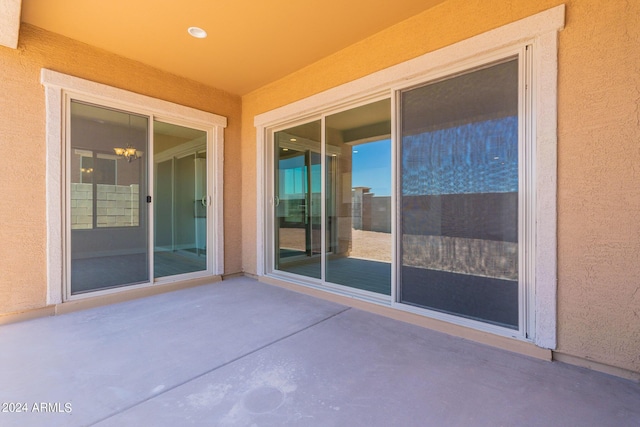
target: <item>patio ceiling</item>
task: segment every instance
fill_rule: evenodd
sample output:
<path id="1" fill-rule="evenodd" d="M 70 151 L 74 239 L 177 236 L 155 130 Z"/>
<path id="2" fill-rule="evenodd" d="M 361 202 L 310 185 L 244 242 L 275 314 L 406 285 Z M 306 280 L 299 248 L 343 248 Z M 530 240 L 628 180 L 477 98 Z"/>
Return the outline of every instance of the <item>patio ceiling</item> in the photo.
<path id="1" fill-rule="evenodd" d="M 216 1 L 204 0 L 168 1 L 146 0 L 113 0 L 97 2 L 82 0 L 23 0 L 21 21 L 149 65 L 235 94 L 242 95 L 285 76 L 420 12 L 435 6 L 445 0 L 275 0 L 269 2 L 252 0 Z M 208 37 L 204 39 L 192 38 L 187 32 L 187 27 L 196 26 L 207 31 Z"/>

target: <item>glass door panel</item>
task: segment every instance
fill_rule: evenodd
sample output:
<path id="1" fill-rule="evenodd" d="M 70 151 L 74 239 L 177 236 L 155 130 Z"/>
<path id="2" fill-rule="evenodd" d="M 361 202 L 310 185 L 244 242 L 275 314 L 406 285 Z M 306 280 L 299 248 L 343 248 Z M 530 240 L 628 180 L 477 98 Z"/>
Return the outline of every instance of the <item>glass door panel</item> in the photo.
<path id="1" fill-rule="evenodd" d="M 518 204 L 519 198 L 518 59 L 508 61 L 403 92 L 401 96 L 401 277 L 400 300 L 404 303 L 452 314 L 518 330 L 519 317 L 518 272 Z"/>
<path id="2" fill-rule="evenodd" d="M 321 278 L 321 161 L 320 148 L 321 131 L 320 120 L 274 133 L 274 221 L 275 269 L 315 278 Z"/>
<path id="3" fill-rule="evenodd" d="M 391 295 L 391 139 L 391 101 L 387 99 L 328 116 L 325 121 L 327 164 L 326 186 L 327 240 L 326 281 L 386 295 Z"/>
<path id="4" fill-rule="evenodd" d="M 154 120 L 154 155 L 155 173 L 154 198 L 155 202 L 154 223 L 154 277 L 157 278 L 207 270 L 207 212 L 209 201 L 207 195 L 207 171 L 206 167 L 207 147 L 206 131 L 198 130 Z"/>
<path id="5" fill-rule="evenodd" d="M 70 185 L 69 192 L 70 214 L 68 218 L 70 234 L 70 289 L 72 295 L 133 284 L 149 282 L 148 226 L 147 217 L 147 171 L 145 158 L 148 142 L 148 118 L 76 101 L 70 101 Z M 119 149 L 128 156 L 118 155 L 114 149 Z"/>

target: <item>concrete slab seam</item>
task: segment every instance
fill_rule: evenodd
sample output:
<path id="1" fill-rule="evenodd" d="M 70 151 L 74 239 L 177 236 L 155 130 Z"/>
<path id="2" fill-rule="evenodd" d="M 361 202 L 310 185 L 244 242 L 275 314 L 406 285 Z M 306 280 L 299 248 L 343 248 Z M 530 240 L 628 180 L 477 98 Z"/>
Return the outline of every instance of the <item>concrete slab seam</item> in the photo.
<path id="1" fill-rule="evenodd" d="M 336 317 L 346 312 L 351 309 L 351 307 L 347 307 L 342 310 L 309 325 L 299 330 L 293 332 L 241 355 L 210 369 L 195 376 L 165 389 L 161 392 L 148 397 L 140 401 L 99 419 L 87 425 L 89 426 L 95 426 L 113 417 L 126 412 L 138 406 L 156 398 L 162 395 L 218 370 L 269 347 L 308 330 L 318 325 Z"/>

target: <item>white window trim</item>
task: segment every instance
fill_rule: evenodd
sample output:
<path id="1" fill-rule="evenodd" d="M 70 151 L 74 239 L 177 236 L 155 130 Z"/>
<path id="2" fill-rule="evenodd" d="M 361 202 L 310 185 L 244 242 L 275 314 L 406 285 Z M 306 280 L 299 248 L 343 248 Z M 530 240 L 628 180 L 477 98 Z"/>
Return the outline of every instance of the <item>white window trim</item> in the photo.
<path id="1" fill-rule="evenodd" d="M 187 123 L 192 123 L 212 130 L 214 171 L 212 192 L 213 214 L 213 230 L 208 233 L 213 235 L 214 248 L 213 275 L 221 275 L 224 271 L 223 196 L 223 164 L 224 128 L 228 125 L 225 117 L 90 81 L 43 68 L 41 72 L 41 83 L 45 88 L 46 120 L 46 183 L 47 263 L 47 305 L 60 304 L 64 299 L 64 272 L 65 246 L 64 218 L 65 204 L 64 198 L 65 190 L 64 156 L 65 150 L 64 132 L 65 96 L 71 92 L 110 104 L 117 104 L 135 111 L 145 111 L 163 120 L 181 121 Z"/>
<path id="2" fill-rule="evenodd" d="M 535 168 L 532 174 L 536 182 L 537 191 L 535 197 L 536 232 L 531 244 L 535 246 L 535 283 L 531 292 L 534 299 L 533 343 L 539 347 L 549 349 L 556 349 L 557 297 L 557 52 L 557 33 L 564 28 L 565 5 L 555 7 L 413 59 L 317 94 L 256 116 L 253 120 L 257 130 L 257 274 L 262 277 L 266 274 L 265 245 L 269 224 L 265 224 L 266 192 L 264 176 L 269 160 L 266 155 L 267 129 L 278 124 L 316 114 L 343 104 L 404 85 L 408 80 L 423 79 L 472 61 L 477 56 L 488 56 L 496 52 L 529 44 L 533 46 L 532 135 L 535 147 L 535 157 L 532 161 Z"/>

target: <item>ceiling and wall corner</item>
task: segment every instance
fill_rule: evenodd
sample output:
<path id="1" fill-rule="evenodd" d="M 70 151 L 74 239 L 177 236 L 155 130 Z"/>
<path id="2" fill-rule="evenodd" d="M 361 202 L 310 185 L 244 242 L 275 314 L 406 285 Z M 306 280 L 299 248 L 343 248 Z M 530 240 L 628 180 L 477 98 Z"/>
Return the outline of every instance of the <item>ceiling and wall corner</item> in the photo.
<path id="1" fill-rule="evenodd" d="M 171 73 L 238 95 L 242 95 L 283 77 L 386 28 L 441 3 L 446 0 L 349 0 L 317 0 L 301 2 L 296 0 L 277 0 L 266 2 L 251 0 L 238 0 L 226 2 L 213 2 L 206 0 L 191 0 L 187 2 L 159 2 L 152 0 L 114 0 L 99 2 L 76 0 L 22 0 L 22 21 L 44 29 Z M 209 34 L 207 38 L 197 39 L 188 34 L 188 27 L 198 26 Z M 21 0 L 10 0 L 19 4 Z"/>

